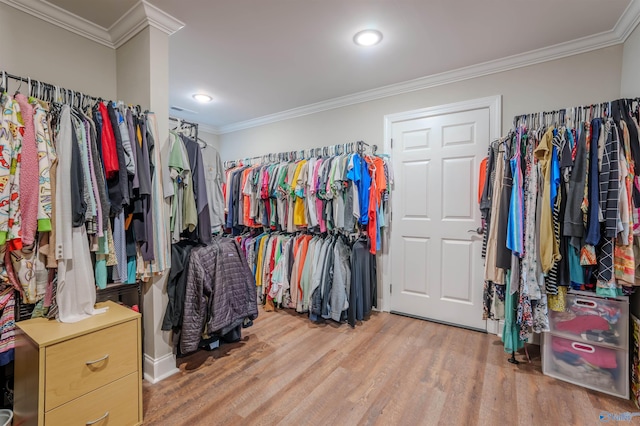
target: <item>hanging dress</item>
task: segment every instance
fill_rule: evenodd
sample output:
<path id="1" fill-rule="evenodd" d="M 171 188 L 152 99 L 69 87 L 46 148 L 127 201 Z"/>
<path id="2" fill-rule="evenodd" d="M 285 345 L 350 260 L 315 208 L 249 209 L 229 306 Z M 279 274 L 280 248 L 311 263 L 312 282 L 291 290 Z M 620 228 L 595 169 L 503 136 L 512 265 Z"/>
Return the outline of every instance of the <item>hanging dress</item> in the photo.
<path id="1" fill-rule="evenodd" d="M 509 270 L 506 275 L 507 275 L 506 283 L 507 286 L 505 300 L 505 320 L 503 330 L 502 340 L 504 344 L 504 350 L 508 353 L 512 353 L 518 350 L 524 346 L 523 342 L 520 338 L 520 327 L 516 321 L 516 313 L 518 296 L 517 292 L 512 295 L 510 291 L 511 283 L 511 271 Z"/>
<path id="2" fill-rule="evenodd" d="M 505 284 L 505 278 L 504 269 L 496 268 L 498 224 L 500 213 L 499 206 L 502 193 L 501 189 L 504 175 L 504 162 L 505 154 L 503 144 L 500 142 L 495 168 L 494 187 L 491 211 L 491 223 L 490 221 L 485 268 L 485 280 L 498 284 Z"/>
<path id="3" fill-rule="evenodd" d="M 95 281 L 86 230 L 84 223 L 76 227 L 72 226 L 72 213 L 71 175 L 72 162 L 74 148 L 78 149 L 74 138 L 69 105 L 64 105 L 62 110 L 57 141 L 57 148 L 59 156 L 58 174 L 56 196 L 56 224 L 57 228 L 56 255 L 58 262 L 58 282 L 56 298 L 59 310 L 58 319 L 62 322 L 76 322 L 93 315 L 105 312 L 106 308 L 94 309 L 96 298 Z"/>

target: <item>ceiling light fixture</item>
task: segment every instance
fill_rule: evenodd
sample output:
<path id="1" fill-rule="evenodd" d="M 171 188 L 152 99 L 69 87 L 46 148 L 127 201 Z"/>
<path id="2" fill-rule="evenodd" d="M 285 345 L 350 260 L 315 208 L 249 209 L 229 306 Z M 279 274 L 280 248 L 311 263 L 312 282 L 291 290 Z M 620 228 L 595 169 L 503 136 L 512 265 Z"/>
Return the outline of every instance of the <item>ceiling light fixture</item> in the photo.
<path id="1" fill-rule="evenodd" d="M 367 29 L 356 33 L 353 39 L 356 44 L 360 46 L 366 46 L 364 47 L 372 46 L 378 44 L 382 40 L 383 36 L 380 31 L 371 29 Z"/>
<path id="2" fill-rule="evenodd" d="M 198 93 L 193 95 L 193 98 L 197 101 L 201 103 L 207 103 L 212 101 L 213 99 L 212 97 L 206 94 Z"/>

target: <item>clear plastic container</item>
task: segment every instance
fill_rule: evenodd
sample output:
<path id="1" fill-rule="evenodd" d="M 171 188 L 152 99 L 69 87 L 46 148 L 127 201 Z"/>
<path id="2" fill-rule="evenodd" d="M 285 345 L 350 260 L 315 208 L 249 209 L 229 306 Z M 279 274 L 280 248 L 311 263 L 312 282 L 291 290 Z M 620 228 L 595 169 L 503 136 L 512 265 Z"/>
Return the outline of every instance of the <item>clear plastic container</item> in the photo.
<path id="1" fill-rule="evenodd" d="M 13 414 L 12 410 L 4 409 L 0 409 L 0 426 L 9 426 L 12 424 Z"/>
<path id="2" fill-rule="evenodd" d="M 585 342 L 581 340 L 574 340 L 552 335 L 551 333 L 545 333 L 544 340 L 542 364 L 544 374 L 567 382 L 598 391 L 627 399 L 629 398 L 629 358 L 626 350 L 613 348 Z"/>
<path id="3" fill-rule="evenodd" d="M 628 301 L 608 299 L 591 296 L 569 294 L 566 298 L 566 310 L 562 312 L 550 311 L 550 330 L 555 335 L 559 335 L 572 339 L 577 339 L 587 343 L 624 349 L 628 348 Z"/>

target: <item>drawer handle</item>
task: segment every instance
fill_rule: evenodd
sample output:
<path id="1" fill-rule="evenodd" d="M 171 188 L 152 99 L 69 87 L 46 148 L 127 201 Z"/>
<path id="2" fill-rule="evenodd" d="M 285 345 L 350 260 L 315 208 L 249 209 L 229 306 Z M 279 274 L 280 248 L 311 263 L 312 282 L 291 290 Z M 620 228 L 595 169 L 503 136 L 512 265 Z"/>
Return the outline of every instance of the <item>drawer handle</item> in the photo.
<path id="1" fill-rule="evenodd" d="M 593 346 L 585 344 L 573 342 L 571 345 L 573 349 L 584 352 L 589 353 L 593 353 L 595 352 L 595 348 Z"/>
<path id="2" fill-rule="evenodd" d="M 92 425 L 97 423 L 103 420 L 109 416 L 109 411 L 106 411 L 104 415 L 97 419 L 92 421 L 86 422 L 86 425 Z"/>
<path id="3" fill-rule="evenodd" d="M 105 360 L 109 358 L 109 354 L 106 354 L 106 355 L 96 360 L 88 361 L 87 360 L 86 365 L 90 365 L 98 363 Z"/>
<path id="4" fill-rule="evenodd" d="M 588 307 L 595 308 L 597 307 L 597 303 L 593 301 L 585 299 L 577 298 L 575 300 L 577 304 Z"/>

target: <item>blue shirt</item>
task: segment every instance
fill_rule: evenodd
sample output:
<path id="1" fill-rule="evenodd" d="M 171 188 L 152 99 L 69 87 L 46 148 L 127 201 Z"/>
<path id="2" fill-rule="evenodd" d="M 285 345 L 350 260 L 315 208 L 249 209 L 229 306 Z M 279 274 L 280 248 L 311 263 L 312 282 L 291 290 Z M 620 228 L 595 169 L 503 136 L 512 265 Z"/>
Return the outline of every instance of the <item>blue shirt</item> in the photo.
<path id="1" fill-rule="evenodd" d="M 347 178 L 352 181 L 358 190 L 358 196 L 360 211 L 360 217 L 358 221 L 359 224 L 364 225 L 368 224 L 369 219 L 368 214 L 369 203 L 370 197 L 369 192 L 371 185 L 371 177 L 368 169 L 368 165 L 363 157 L 359 154 L 353 154 L 353 168 L 350 169 L 347 174 Z"/>

